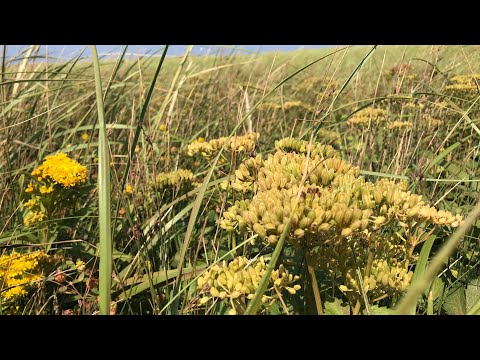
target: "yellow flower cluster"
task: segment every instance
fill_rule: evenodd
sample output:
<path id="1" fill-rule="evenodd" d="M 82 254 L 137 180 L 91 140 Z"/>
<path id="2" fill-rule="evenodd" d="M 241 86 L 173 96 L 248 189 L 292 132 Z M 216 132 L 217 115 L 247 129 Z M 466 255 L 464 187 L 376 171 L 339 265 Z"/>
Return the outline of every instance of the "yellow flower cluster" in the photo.
<path id="1" fill-rule="evenodd" d="M 126 184 L 124 191 L 127 194 L 133 194 L 133 188 L 131 184 Z"/>
<path id="2" fill-rule="evenodd" d="M 311 156 L 332 157 L 338 157 L 339 155 L 337 151 L 333 147 L 329 145 L 324 145 L 320 143 L 315 142 L 311 144 L 307 141 L 303 140 L 298 140 L 292 137 L 288 137 L 275 141 L 275 149 L 286 153 L 291 152 L 302 154 L 307 154 L 308 151 L 310 151 Z"/>
<path id="3" fill-rule="evenodd" d="M 25 226 L 29 226 L 43 221 L 46 219 L 46 216 L 44 212 L 42 211 L 30 211 L 24 218 L 24 224 Z"/>
<path id="4" fill-rule="evenodd" d="M 251 261 L 244 257 L 237 257 L 228 263 L 224 261 L 219 265 L 217 264 L 211 267 L 198 279 L 197 286 L 197 290 L 202 290 L 209 293 L 201 299 L 200 304 L 204 304 L 213 298 L 224 299 L 229 299 L 231 303 L 232 307 L 230 314 L 236 314 L 238 308 L 241 308 L 239 301 L 245 303 L 245 299 L 252 299 L 267 266 L 263 257 Z M 272 286 L 266 291 L 272 295 L 263 294 L 262 302 L 274 302 L 278 297 L 277 291 L 280 292 L 285 288 L 290 294 L 294 294 L 302 287 L 292 284 L 300 278 L 289 273 L 281 264 L 278 269 L 273 271 L 271 275 L 271 282 Z"/>
<path id="5" fill-rule="evenodd" d="M 327 90 L 328 85 L 332 90 L 336 84 L 336 82 L 330 78 L 326 77 L 311 76 L 313 77 L 308 77 L 302 80 L 298 85 L 294 86 L 294 89 L 301 92 L 314 90 L 316 94 L 317 93 Z"/>
<path id="6" fill-rule="evenodd" d="M 469 96 L 478 95 L 477 82 L 480 83 L 480 74 L 470 74 L 468 75 L 460 75 L 456 76 L 451 79 L 452 84 L 446 86 L 445 90 L 458 96 Z"/>
<path id="7" fill-rule="evenodd" d="M 433 118 L 431 115 L 427 114 L 422 117 L 422 123 L 426 125 L 427 127 L 432 128 L 436 128 L 442 126 L 444 123 L 444 121 L 439 119 Z"/>
<path id="8" fill-rule="evenodd" d="M 357 125 L 362 126 L 367 125 L 371 122 L 374 123 L 378 123 L 386 121 L 387 112 L 385 110 L 371 107 L 367 107 L 359 111 L 352 117 L 347 121 L 348 124 L 353 125 Z"/>
<path id="9" fill-rule="evenodd" d="M 456 227 L 462 223 L 462 217 L 443 210 L 438 210 L 425 203 L 420 196 L 407 191 L 407 183 L 381 179 L 374 183 L 368 182 L 359 175 L 359 168 L 339 158 L 337 152 L 320 144 L 312 144 L 310 158 L 305 154 L 308 143 L 292 139 L 283 139 L 277 142 L 277 152 L 263 161 L 260 156 L 244 161 L 235 173 L 235 179 L 231 184 L 234 189 L 250 189 L 253 194 L 251 199 L 239 200 L 224 212 L 219 225 L 228 231 L 253 232 L 272 246 L 277 242 L 291 215 L 291 221 L 286 240 L 292 245 L 309 251 L 315 249 L 315 265 L 334 274 L 343 274 L 343 283 L 348 283 L 348 270 L 357 269 L 356 265 L 351 263 L 353 248 L 363 268 L 367 268 L 368 248 L 361 243 L 373 243 L 376 250 L 374 259 L 387 261 L 392 268 L 392 260 L 403 254 L 406 261 L 401 264 L 406 269 L 411 259 L 413 250 L 407 241 L 398 235 L 398 231 L 420 224 Z M 391 231 L 391 236 L 372 238 L 378 233 Z M 304 188 L 300 190 L 301 180 L 306 173 Z M 406 282 L 405 273 L 401 270 L 401 281 Z M 359 295 L 359 288 L 355 288 L 355 294 Z M 381 279 L 375 279 L 378 284 L 382 283 Z M 400 288 L 396 281 L 395 289 Z M 390 290 L 381 289 L 384 293 Z"/>
<path id="10" fill-rule="evenodd" d="M 159 191 L 164 189 L 171 188 L 175 188 L 180 189 L 180 188 L 191 184 L 194 176 L 190 170 L 186 169 L 180 169 L 170 172 L 164 172 L 160 173 L 156 176 L 155 180 L 151 185 L 154 189 Z"/>
<path id="11" fill-rule="evenodd" d="M 408 262 L 403 261 L 399 261 L 394 258 L 389 260 L 381 259 L 376 259 L 372 261 L 370 276 L 364 276 L 362 280 L 363 282 L 363 289 L 365 293 L 369 293 L 373 299 L 380 298 L 385 295 L 389 295 L 390 296 L 404 292 L 407 288 L 413 276 L 413 272 L 408 270 Z M 346 273 L 346 283 L 349 285 L 340 285 L 339 288 L 348 297 L 355 294 L 359 294 L 361 286 L 358 282 L 357 276 L 353 270 L 351 270 Z M 355 292 L 352 294 L 348 292 Z"/>
<path id="12" fill-rule="evenodd" d="M 9 289 L 0 293 L 3 300 L 8 300 L 27 295 L 29 289 L 33 284 L 35 282 L 42 279 L 42 267 L 50 260 L 49 256 L 42 251 L 38 251 L 27 254 L 22 254 L 14 252 L 9 255 L 4 255 L 0 256 L 0 283 L 3 284 L 3 289 Z"/>
<path id="13" fill-rule="evenodd" d="M 341 138 L 339 133 L 337 132 L 324 129 L 320 129 L 318 133 L 319 138 L 322 139 L 322 142 L 327 143 L 332 143 L 336 145 L 340 145 L 341 141 L 340 140 Z"/>
<path id="14" fill-rule="evenodd" d="M 418 101 L 411 101 L 409 102 L 408 102 L 404 105 L 405 109 L 410 110 L 414 110 L 423 109 L 425 108 L 424 104 L 423 104 Z"/>
<path id="15" fill-rule="evenodd" d="M 410 129 L 413 127 L 413 123 L 409 121 L 395 121 L 388 123 L 387 128 L 390 129 Z"/>
<path id="16" fill-rule="evenodd" d="M 226 144 L 226 148 L 225 149 L 227 153 L 240 153 L 251 154 L 256 149 L 259 133 L 251 132 L 241 136 L 233 136 L 227 141 L 228 137 L 222 137 L 217 139 L 213 139 L 206 143 L 204 138 L 197 139 L 187 146 L 187 152 L 189 156 L 193 156 L 197 153 L 206 158 L 211 158 L 216 155 L 219 150 Z"/>
<path id="17" fill-rule="evenodd" d="M 271 102 L 267 102 L 260 104 L 258 108 L 262 110 L 262 109 L 267 110 L 272 109 L 276 110 L 283 109 L 287 111 L 293 109 L 303 109 L 308 111 L 312 111 L 312 107 L 305 103 L 301 101 L 287 101 L 282 104 L 275 103 Z"/>
<path id="18" fill-rule="evenodd" d="M 87 178 L 87 168 L 81 165 L 76 161 L 71 159 L 64 153 L 60 153 L 52 156 L 47 156 L 43 164 L 36 168 L 31 174 L 39 180 L 37 181 L 48 180 L 56 184 L 60 184 L 67 188 L 69 188 L 85 182 Z M 47 187 L 45 187 L 44 191 L 49 192 Z"/>
<path id="19" fill-rule="evenodd" d="M 299 101 L 288 101 L 283 104 L 283 109 L 288 110 L 298 108 L 304 109 L 308 111 L 311 111 L 312 109 L 311 107 L 303 102 Z M 280 108 L 282 107 L 280 104 Z"/>

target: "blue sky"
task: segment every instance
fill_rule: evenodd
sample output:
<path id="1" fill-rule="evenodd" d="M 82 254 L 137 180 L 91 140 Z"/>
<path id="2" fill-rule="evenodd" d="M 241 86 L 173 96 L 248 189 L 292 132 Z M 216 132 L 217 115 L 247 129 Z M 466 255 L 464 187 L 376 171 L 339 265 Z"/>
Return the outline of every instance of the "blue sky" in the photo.
<path id="1" fill-rule="evenodd" d="M 226 53 L 234 51 L 249 53 L 273 51 L 290 51 L 302 48 L 316 48 L 329 47 L 332 45 L 195 45 L 192 52 L 193 54 L 198 55 L 214 54 L 220 51 Z M 75 55 L 78 55 L 81 50 L 85 48 L 85 45 L 48 45 L 48 51 L 49 55 L 55 57 L 60 56 L 63 58 L 70 58 Z M 132 54 L 148 54 L 155 53 L 160 54 L 165 45 L 129 45 L 127 53 Z M 123 45 L 97 45 L 97 50 L 100 55 L 105 54 L 119 53 L 123 49 Z M 173 56 L 183 55 L 188 45 L 173 45 L 169 47 L 168 55 Z M 7 45 L 7 53 L 8 57 L 13 56 L 23 49 L 27 49 L 29 45 Z M 44 44 L 41 46 L 40 55 L 45 55 L 47 48 Z M 90 50 L 87 46 L 84 56 L 90 56 Z"/>

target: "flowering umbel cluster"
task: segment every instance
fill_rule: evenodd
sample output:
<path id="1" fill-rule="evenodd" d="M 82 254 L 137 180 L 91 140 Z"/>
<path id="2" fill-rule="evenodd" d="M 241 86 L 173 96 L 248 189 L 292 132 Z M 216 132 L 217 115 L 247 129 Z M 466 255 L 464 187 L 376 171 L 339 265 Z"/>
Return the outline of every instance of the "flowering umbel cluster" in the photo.
<path id="1" fill-rule="evenodd" d="M 251 155 L 256 148 L 258 139 L 260 135 L 254 131 L 241 136 L 232 136 L 228 141 L 228 137 L 222 137 L 217 139 L 213 139 L 207 142 L 202 138 L 197 139 L 187 146 L 187 154 L 192 157 L 196 154 L 199 154 L 206 159 L 210 159 L 216 155 L 221 148 L 225 145 L 225 152 L 226 156 L 233 154 L 233 153 Z"/>
<path id="2" fill-rule="evenodd" d="M 231 231 L 254 233 L 271 245 L 275 245 L 291 217 L 291 222 L 286 238 L 290 245 L 310 252 L 315 266 L 341 278 L 341 290 L 347 294 L 351 293 L 355 296 L 360 294 L 360 282 L 356 274 L 356 268 L 362 269 L 364 291 L 370 291 L 375 298 L 405 290 L 411 278 L 409 267 L 414 257 L 413 253 L 414 247 L 425 239 L 413 236 L 415 227 L 436 226 L 458 226 L 462 221 L 462 217 L 430 206 L 420 196 L 407 191 L 407 183 L 381 179 L 373 183 L 366 181 L 359 173 L 359 168 L 342 160 L 333 148 L 325 145 L 287 138 L 276 142 L 276 152 L 263 159 L 259 156 L 245 160 L 239 167 L 231 184 L 232 188 L 252 193 L 251 198 L 239 200 L 224 212 L 220 224 L 222 228 Z"/>
<path id="3" fill-rule="evenodd" d="M 367 126 L 370 122 L 373 124 L 382 122 L 386 121 L 387 111 L 379 108 L 367 107 L 355 113 L 353 117 L 352 117 L 346 122 L 350 125 L 361 126 Z"/>
<path id="4" fill-rule="evenodd" d="M 45 160 L 42 164 L 32 171 L 31 175 L 34 177 L 34 181 L 30 182 L 24 192 L 30 195 L 30 199 L 23 203 L 24 208 L 28 209 L 24 219 L 24 224 L 28 226 L 41 222 L 47 219 L 51 212 L 66 204 L 69 200 L 72 190 L 87 181 L 87 168 L 76 161 L 70 158 L 64 153 L 60 153 L 56 155 L 47 156 Z"/>
<path id="5" fill-rule="evenodd" d="M 197 290 L 201 290 L 206 295 L 200 300 L 200 304 L 204 304 L 213 298 L 217 298 L 221 300 L 226 299 L 230 302 L 231 306 L 230 314 L 237 314 L 239 310 L 245 307 L 247 300 L 252 299 L 267 266 L 263 257 L 251 260 L 249 260 L 245 257 L 237 257 L 228 263 L 224 261 L 211 267 L 198 279 L 197 286 Z M 295 294 L 301 287 L 297 284 L 292 284 L 300 278 L 289 273 L 281 264 L 278 269 L 272 272 L 270 280 L 270 286 L 262 298 L 263 303 L 272 303 L 276 300 L 283 289 L 287 290 L 291 294 Z"/>
<path id="6" fill-rule="evenodd" d="M 179 189 L 191 185 L 194 175 L 190 170 L 186 169 L 177 169 L 179 170 L 168 172 L 164 172 L 160 173 L 156 176 L 154 181 L 151 185 L 155 190 L 160 191 L 166 189 Z"/>
<path id="7" fill-rule="evenodd" d="M 461 75 L 455 76 L 451 79 L 451 84 L 446 86 L 445 89 L 447 92 L 455 95 L 461 97 L 468 97 L 466 98 L 472 97 L 478 95 L 478 89 L 477 85 L 480 81 L 480 74 L 469 74 L 465 75 Z"/>
<path id="8" fill-rule="evenodd" d="M 0 256 L 0 282 L 1 296 L 2 300 L 14 300 L 20 297 L 27 295 L 29 290 L 35 283 L 43 278 L 43 266 L 50 262 L 50 257 L 42 251 L 37 251 L 32 253 L 24 254 L 13 252 L 8 255 L 4 255 Z"/>

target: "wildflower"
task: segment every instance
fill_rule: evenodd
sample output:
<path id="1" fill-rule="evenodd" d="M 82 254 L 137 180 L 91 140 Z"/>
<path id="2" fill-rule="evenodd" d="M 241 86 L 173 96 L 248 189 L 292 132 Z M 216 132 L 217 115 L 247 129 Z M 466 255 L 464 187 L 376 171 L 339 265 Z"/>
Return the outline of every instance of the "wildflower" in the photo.
<path id="1" fill-rule="evenodd" d="M 27 209 L 32 209 L 34 207 L 38 205 L 39 201 L 39 197 L 38 196 L 36 197 L 31 199 L 24 203 L 23 202 L 24 207 L 29 208 Z"/>
<path id="2" fill-rule="evenodd" d="M 52 181 L 56 184 L 60 184 L 67 188 L 75 186 L 86 181 L 87 171 L 86 167 L 71 159 L 64 153 L 60 153 L 52 156 L 47 156 L 44 162 L 32 172 L 32 176 L 36 176 L 39 181 L 45 180 L 44 179 Z"/>
<path id="3" fill-rule="evenodd" d="M 89 140 L 89 135 L 87 133 L 83 133 L 81 136 L 81 139 L 85 142 Z"/>
<path id="4" fill-rule="evenodd" d="M 83 272 L 84 271 L 86 266 L 85 265 L 85 261 L 84 263 L 81 259 L 77 259 L 76 263 L 75 264 L 76 267 L 79 272 Z"/>
<path id="5" fill-rule="evenodd" d="M 125 192 L 127 194 L 131 194 L 133 193 L 133 189 L 131 185 L 129 184 L 128 183 L 125 187 L 124 193 Z"/>
<path id="6" fill-rule="evenodd" d="M 157 190 L 162 190 L 168 188 L 176 188 L 178 189 L 191 183 L 193 178 L 193 173 L 189 170 L 182 169 L 178 169 L 178 170 L 170 172 L 163 172 L 158 174 L 155 179 L 151 186 Z"/>
<path id="7" fill-rule="evenodd" d="M 213 139 L 206 143 L 204 138 L 199 138 L 188 145 L 187 152 L 189 156 L 194 156 L 195 154 L 199 154 L 203 157 L 209 159 L 216 155 L 221 148 L 225 145 L 225 152 L 236 153 L 241 153 L 248 154 L 254 151 L 259 137 L 258 133 L 251 132 L 241 136 L 234 136 L 227 141 L 228 137 L 222 137 L 217 139 Z"/>
<path id="8" fill-rule="evenodd" d="M 166 130 L 166 125 L 165 124 L 161 124 L 159 128 L 159 129 L 161 132 L 165 132 Z"/>
<path id="9" fill-rule="evenodd" d="M 386 126 L 389 129 L 411 129 L 413 126 L 412 122 L 408 121 L 394 121 Z"/>
<path id="10" fill-rule="evenodd" d="M 373 260 L 378 261 L 378 272 L 372 271 L 363 279 L 364 291 L 376 298 L 386 295 L 392 296 L 406 290 L 413 274 L 408 270 L 414 258 L 415 239 L 406 239 L 400 235 L 399 229 L 419 224 L 457 227 L 463 222 L 462 217 L 430 206 L 420 196 L 407 191 L 407 183 L 381 179 L 373 183 L 367 181 L 359 174 L 359 168 L 339 158 L 339 153 L 327 145 L 286 138 L 276 142 L 276 153 L 270 154 L 264 159 L 260 156 L 243 161 L 235 172 L 235 179 L 225 185 L 237 190 L 251 193 L 252 197 L 238 200 L 224 212 L 218 224 L 225 230 L 254 234 L 270 245 L 275 245 L 289 223 L 289 230 L 286 234 L 286 241 L 294 247 L 309 251 L 313 265 L 331 274 L 343 274 L 343 286 L 349 290 L 344 293 L 351 300 L 361 300 L 362 293 L 355 270 L 359 266 L 366 271 L 369 248 L 375 249 Z M 353 251 L 355 251 L 358 264 L 353 261 Z"/>
<path id="11" fill-rule="evenodd" d="M 49 262 L 49 256 L 41 251 L 38 251 L 27 254 L 22 254 L 14 252 L 9 255 L 4 255 L 0 256 L 0 284 L 3 284 L 3 288 L 10 288 L 9 290 L 2 292 L 0 296 L 5 300 L 13 299 L 27 295 L 30 287 L 36 282 L 42 279 L 42 274 L 43 266 Z"/>
<path id="12" fill-rule="evenodd" d="M 359 126 L 367 125 L 371 122 L 376 123 L 382 122 L 386 120 L 387 113 L 385 110 L 371 107 L 367 107 L 359 111 L 351 118 L 347 122 L 348 124 L 353 125 L 361 125 Z"/>
<path id="13" fill-rule="evenodd" d="M 53 192 L 53 186 L 51 186 L 47 187 L 46 185 L 42 185 L 39 190 L 41 194 L 47 194 Z"/>
<path id="14" fill-rule="evenodd" d="M 228 263 L 225 261 L 210 267 L 197 281 L 197 290 L 201 290 L 206 294 L 200 301 L 200 305 L 204 304 L 212 298 L 227 299 L 231 301 L 232 307 L 231 314 L 238 312 L 232 300 L 240 298 L 244 298 L 251 299 L 256 290 L 267 267 L 263 257 L 251 260 L 245 257 L 237 257 Z M 278 293 L 274 290 L 275 286 L 280 293 L 285 288 L 290 294 L 294 294 L 302 287 L 293 283 L 300 278 L 289 273 L 281 264 L 278 269 L 274 270 L 271 275 L 270 282 L 271 286 L 265 291 L 272 293 L 272 295 L 264 295 L 265 300 L 275 301 L 278 297 Z"/>
<path id="15" fill-rule="evenodd" d="M 44 213 L 41 211 L 32 211 L 27 214 L 24 219 L 24 224 L 25 226 L 29 226 L 35 223 L 44 221 L 46 217 Z"/>
<path id="16" fill-rule="evenodd" d="M 305 110 L 310 111 L 311 109 L 312 108 L 308 105 L 300 101 L 288 101 L 283 104 L 283 108 L 286 110 L 289 110 L 295 108 L 301 108 Z"/>
<path id="17" fill-rule="evenodd" d="M 34 188 L 33 189 L 33 184 L 31 183 L 30 182 L 27 186 L 27 188 L 25 190 L 26 194 L 27 193 L 33 192 Z"/>

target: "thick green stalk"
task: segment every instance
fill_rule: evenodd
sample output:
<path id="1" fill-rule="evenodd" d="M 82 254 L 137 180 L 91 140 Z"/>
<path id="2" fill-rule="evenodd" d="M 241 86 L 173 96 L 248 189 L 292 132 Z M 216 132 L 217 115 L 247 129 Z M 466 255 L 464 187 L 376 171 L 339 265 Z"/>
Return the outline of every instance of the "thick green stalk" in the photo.
<path id="1" fill-rule="evenodd" d="M 112 271 L 112 256 L 113 248 L 111 232 L 111 220 L 110 203 L 111 201 L 109 148 L 106 133 L 106 126 L 104 116 L 104 110 L 101 79 L 99 63 L 96 45 L 91 45 L 94 68 L 99 127 L 98 152 L 98 185 L 99 207 L 100 262 L 99 269 L 99 306 L 101 315 L 110 315 Z"/>

